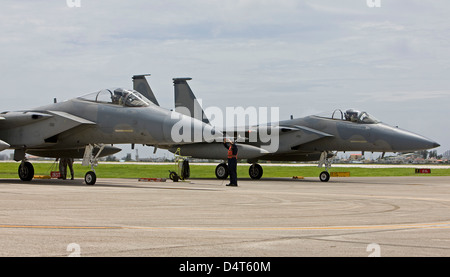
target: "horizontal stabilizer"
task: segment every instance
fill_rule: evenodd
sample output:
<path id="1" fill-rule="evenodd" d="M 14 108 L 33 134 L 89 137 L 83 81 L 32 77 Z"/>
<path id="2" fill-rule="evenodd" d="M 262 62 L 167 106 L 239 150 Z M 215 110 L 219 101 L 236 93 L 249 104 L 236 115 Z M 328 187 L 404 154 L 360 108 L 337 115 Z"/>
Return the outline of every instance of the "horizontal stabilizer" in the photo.
<path id="1" fill-rule="evenodd" d="M 135 75 L 132 77 L 133 83 L 133 89 L 139 92 L 140 93 L 145 97 L 156 105 L 159 106 L 159 104 L 147 81 L 145 77 L 145 76 L 149 76 L 151 74 L 147 74 L 143 75 Z"/>
<path id="2" fill-rule="evenodd" d="M 3 119 L 0 124 L 0 129 L 7 128 L 12 128 L 31 124 L 35 124 L 41 121 L 52 118 L 57 117 L 65 118 L 71 121 L 77 122 L 79 124 L 95 124 L 94 122 L 75 116 L 65 112 L 57 111 L 36 112 L 30 111 L 25 112 L 8 112 L 3 115 Z"/>
<path id="3" fill-rule="evenodd" d="M 29 112 L 17 112 L 7 113 L 2 115 L 5 119 L 0 122 L 0 128 L 8 128 L 7 139 L 12 148 L 22 147 L 31 148 L 44 145 L 47 143 L 56 143 L 58 140 L 58 136 L 62 133 L 82 125 L 95 125 L 96 123 L 74 115 L 65 112 L 57 111 L 35 112 L 31 111 Z"/>
<path id="4" fill-rule="evenodd" d="M 0 118 L 0 129 L 7 129 L 26 125 L 38 122 L 39 121 L 52 117 L 53 116 L 46 113 L 29 111 L 19 111 L 17 112 L 8 112 L 2 113 L 2 116 Z"/>
<path id="5" fill-rule="evenodd" d="M 9 148 L 10 146 L 9 144 L 1 140 L 0 141 L 0 151 L 2 151 Z"/>

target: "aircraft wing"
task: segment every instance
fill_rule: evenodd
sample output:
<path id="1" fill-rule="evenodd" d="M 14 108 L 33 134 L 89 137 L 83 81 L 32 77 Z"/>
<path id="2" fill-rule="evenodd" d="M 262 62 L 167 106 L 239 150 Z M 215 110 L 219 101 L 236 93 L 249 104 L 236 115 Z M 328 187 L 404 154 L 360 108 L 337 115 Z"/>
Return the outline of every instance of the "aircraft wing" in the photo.
<path id="1" fill-rule="evenodd" d="M 77 116 L 69 114 L 69 113 L 58 111 L 49 111 L 49 113 L 53 114 L 72 121 L 81 124 L 95 124 L 93 125 L 97 124 L 93 122 Z"/>
<path id="2" fill-rule="evenodd" d="M 55 111 L 25 111 L 21 112 L 8 112 L 1 114 L 0 127 L 0 137 L 2 138 L 2 142 L 0 142 L 0 148 L 6 147 L 5 143 L 11 146 L 11 148 L 20 147 L 28 148 L 56 142 L 57 136 L 61 133 L 82 125 L 95 125 L 96 123 L 74 115 L 65 112 Z"/>
<path id="3" fill-rule="evenodd" d="M 303 145 L 316 140 L 328 137 L 333 137 L 333 135 L 304 126 L 293 125 L 291 126 L 279 126 L 279 131 L 280 147 L 278 152 L 284 152 L 293 150 L 297 150 Z"/>

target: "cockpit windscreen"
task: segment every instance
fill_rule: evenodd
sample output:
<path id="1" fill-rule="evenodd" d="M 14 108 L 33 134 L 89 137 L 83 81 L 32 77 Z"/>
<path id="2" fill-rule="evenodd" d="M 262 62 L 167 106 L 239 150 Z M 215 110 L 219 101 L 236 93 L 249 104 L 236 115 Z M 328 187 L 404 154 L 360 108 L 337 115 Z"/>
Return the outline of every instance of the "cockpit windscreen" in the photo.
<path id="1" fill-rule="evenodd" d="M 137 91 L 127 89 L 117 88 L 115 89 L 104 89 L 98 92 L 93 93 L 80 97 L 80 99 L 94 102 L 112 104 L 128 107 L 148 107 L 151 103 L 150 101 Z"/>
<path id="2" fill-rule="evenodd" d="M 352 109 L 349 109 L 344 112 L 342 110 L 338 109 L 333 112 L 330 118 L 336 120 L 348 121 L 356 123 L 365 124 L 375 124 L 380 122 L 380 121 L 371 115 L 366 112 Z M 326 116 L 319 116 L 322 117 L 328 117 Z"/>
<path id="3" fill-rule="evenodd" d="M 363 112 L 357 110 L 349 109 L 351 110 L 347 110 L 344 115 L 345 116 L 345 120 L 358 123 L 367 124 L 372 124 L 379 123 L 379 120 L 378 120 L 374 117 L 363 111 Z"/>

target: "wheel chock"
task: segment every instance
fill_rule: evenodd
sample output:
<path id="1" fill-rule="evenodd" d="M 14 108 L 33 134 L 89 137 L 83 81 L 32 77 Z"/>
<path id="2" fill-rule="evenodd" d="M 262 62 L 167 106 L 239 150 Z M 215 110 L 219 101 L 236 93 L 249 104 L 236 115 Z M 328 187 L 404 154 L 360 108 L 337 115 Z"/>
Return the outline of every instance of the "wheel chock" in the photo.
<path id="1" fill-rule="evenodd" d="M 36 175 L 35 174 L 34 179 L 51 179 L 51 176 L 47 175 Z"/>
<path id="2" fill-rule="evenodd" d="M 350 177 L 350 172 L 330 172 L 330 176 L 333 177 Z"/>
<path id="3" fill-rule="evenodd" d="M 149 182 L 166 182 L 166 178 L 139 178 L 138 181 Z"/>

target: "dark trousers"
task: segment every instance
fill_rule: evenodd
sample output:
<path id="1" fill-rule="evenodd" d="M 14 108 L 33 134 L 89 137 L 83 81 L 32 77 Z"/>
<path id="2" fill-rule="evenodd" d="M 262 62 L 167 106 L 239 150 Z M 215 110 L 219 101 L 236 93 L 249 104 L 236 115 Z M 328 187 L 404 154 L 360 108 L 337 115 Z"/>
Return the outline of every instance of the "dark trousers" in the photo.
<path id="1" fill-rule="evenodd" d="M 238 185 L 237 184 L 237 159 L 235 158 L 230 158 L 232 159 L 228 159 L 228 167 L 230 178 L 230 184 Z"/>

